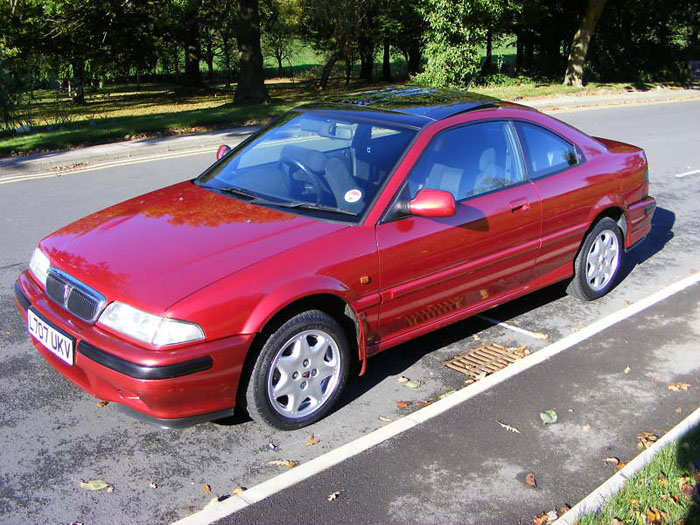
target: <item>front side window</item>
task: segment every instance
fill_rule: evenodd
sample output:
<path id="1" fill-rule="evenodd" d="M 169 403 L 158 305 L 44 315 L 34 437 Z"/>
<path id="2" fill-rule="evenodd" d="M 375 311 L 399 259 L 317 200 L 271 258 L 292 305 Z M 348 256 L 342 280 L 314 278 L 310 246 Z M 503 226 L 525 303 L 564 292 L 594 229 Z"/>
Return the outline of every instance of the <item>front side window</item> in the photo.
<path id="1" fill-rule="evenodd" d="M 523 147 L 529 171 L 530 178 L 540 178 L 566 169 L 578 163 L 578 157 L 575 147 L 570 143 L 558 135 L 534 124 L 516 121 L 515 125 Z"/>
<path id="2" fill-rule="evenodd" d="M 433 138 L 412 170 L 407 184 L 408 198 L 413 199 L 420 189 L 438 189 L 452 193 L 456 201 L 462 200 L 523 182 L 526 178 L 515 145 L 513 130 L 509 123 L 502 121 L 491 121 L 452 128 L 441 132 Z"/>
<path id="3" fill-rule="evenodd" d="M 256 204 L 284 207 L 294 211 L 309 213 L 336 213 L 338 219 L 361 217 L 415 134 L 413 130 L 345 118 L 336 118 L 323 114 L 292 112 L 265 130 L 253 140 L 235 149 L 218 164 L 198 178 L 195 183 L 206 188 L 228 193 Z"/>

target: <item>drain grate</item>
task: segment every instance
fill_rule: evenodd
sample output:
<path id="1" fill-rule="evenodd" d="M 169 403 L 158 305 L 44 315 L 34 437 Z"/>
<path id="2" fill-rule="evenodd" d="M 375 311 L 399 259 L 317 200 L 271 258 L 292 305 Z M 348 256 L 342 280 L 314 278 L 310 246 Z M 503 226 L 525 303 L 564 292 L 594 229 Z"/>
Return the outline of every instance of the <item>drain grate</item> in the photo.
<path id="1" fill-rule="evenodd" d="M 472 383 L 489 375 L 528 355 L 529 351 L 526 346 L 514 348 L 508 348 L 489 341 L 485 342 L 474 348 L 456 356 L 448 361 L 443 362 L 444 365 L 469 377 L 468 383 Z"/>

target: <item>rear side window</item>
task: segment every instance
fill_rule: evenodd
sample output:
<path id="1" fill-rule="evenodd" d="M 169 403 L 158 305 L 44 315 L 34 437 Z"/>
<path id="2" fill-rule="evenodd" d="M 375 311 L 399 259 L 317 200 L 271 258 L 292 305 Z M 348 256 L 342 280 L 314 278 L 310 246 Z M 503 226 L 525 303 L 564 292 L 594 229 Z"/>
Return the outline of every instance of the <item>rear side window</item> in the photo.
<path id="1" fill-rule="evenodd" d="M 540 178 L 566 169 L 577 164 L 579 160 L 575 147 L 566 140 L 556 134 L 536 125 L 522 122 L 514 122 L 521 141 L 529 170 L 530 178 Z"/>

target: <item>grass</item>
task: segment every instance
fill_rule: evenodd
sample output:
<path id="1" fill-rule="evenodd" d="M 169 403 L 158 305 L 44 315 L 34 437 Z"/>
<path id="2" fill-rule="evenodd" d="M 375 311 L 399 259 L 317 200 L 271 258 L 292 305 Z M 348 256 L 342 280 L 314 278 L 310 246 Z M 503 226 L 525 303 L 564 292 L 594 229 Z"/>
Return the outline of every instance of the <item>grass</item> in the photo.
<path id="1" fill-rule="evenodd" d="M 178 86 L 165 84 L 115 85 L 89 93 L 85 105 L 74 106 L 67 97 L 57 98 L 51 90 L 34 91 L 22 110 L 36 132 L 0 137 L 0 156 L 15 155 L 72 148 L 95 144 L 146 137 L 188 133 L 262 123 L 299 104 L 328 94 L 383 86 L 379 84 L 369 86 L 353 79 L 348 87 L 341 77 L 334 78 L 329 88 L 322 93 L 316 90 L 313 79 L 303 77 L 292 81 L 288 79 L 271 79 L 266 82 L 273 102 L 267 105 L 234 106 L 232 102 L 235 86 L 227 88 L 222 84 L 213 84 L 195 93 L 183 93 Z M 503 86 L 478 86 L 471 90 L 506 100 L 524 100 L 535 97 L 561 94 L 594 92 L 603 89 L 616 91 L 633 88 L 627 84 L 591 84 L 582 90 L 565 87 L 557 83 L 541 83 L 527 82 Z M 294 62 L 295 67 L 303 61 L 310 61 L 315 58 L 306 53 Z"/>
<path id="2" fill-rule="evenodd" d="M 696 496 L 690 497 L 682 491 L 681 487 L 698 487 L 700 480 L 697 470 L 700 466 L 700 426 L 680 440 L 663 448 L 648 465 L 627 482 L 623 490 L 607 502 L 605 506 L 594 516 L 587 516 L 577 521 L 581 525 L 607 525 L 622 523 L 631 525 L 676 524 L 695 525 L 700 524 L 700 504 Z"/>

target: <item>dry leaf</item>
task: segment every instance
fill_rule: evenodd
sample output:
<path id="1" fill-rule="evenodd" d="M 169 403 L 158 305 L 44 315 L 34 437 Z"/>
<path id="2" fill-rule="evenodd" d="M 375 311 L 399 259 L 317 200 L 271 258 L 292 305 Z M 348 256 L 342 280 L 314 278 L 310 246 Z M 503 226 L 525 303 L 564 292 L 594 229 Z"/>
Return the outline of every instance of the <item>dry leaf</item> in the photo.
<path id="1" fill-rule="evenodd" d="M 405 383 L 404 386 L 408 387 L 409 388 L 416 388 L 420 387 L 423 383 L 423 381 L 416 380 L 412 380 Z"/>
<path id="2" fill-rule="evenodd" d="M 626 366 L 626 367 L 623 372 L 625 373 L 623 374 L 628 374 L 630 371 L 631 370 L 629 366 Z"/>
<path id="3" fill-rule="evenodd" d="M 640 432 L 637 437 L 639 442 L 637 446 L 641 449 L 642 448 L 649 448 L 652 444 L 658 440 L 658 436 L 654 434 L 647 432 Z"/>
<path id="4" fill-rule="evenodd" d="M 102 480 L 97 480 L 91 479 L 93 480 L 80 480 L 79 484 L 81 488 L 85 490 L 96 491 L 108 488 L 111 485 Z"/>
<path id="5" fill-rule="evenodd" d="M 96 404 L 97 407 L 102 408 L 108 405 L 109 405 L 110 402 L 105 400 L 102 400 Z"/>
<path id="6" fill-rule="evenodd" d="M 307 435 L 307 442 L 303 444 L 306 446 L 313 446 L 319 443 L 320 443 L 320 439 L 316 439 L 313 435 L 309 435 L 308 437 Z"/>
<path id="7" fill-rule="evenodd" d="M 547 517 L 549 521 L 549 522 L 553 522 L 559 518 L 559 516 L 556 510 L 552 510 L 547 513 Z"/>
<path id="8" fill-rule="evenodd" d="M 623 469 L 628 463 L 629 462 L 621 462 L 616 465 L 616 469 L 619 470 Z"/>
<path id="9" fill-rule="evenodd" d="M 607 457 L 602 460 L 607 463 L 611 463 L 615 465 L 619 465 L 620 464 L 620 460 L 616 457 Z"/>
<path id="10" fill-rule="evenodd" d="M 561 506 L 559 510 L 559 516 L 562 516 L 572 508 L 567 504 L 565 504 Z"/>
<path id="11" fill-rule="evenodd" d="M 211 488 L 209 484 L 205 484 L 203 487 L 204 492 L 208 494 L 211 493 Z"/>
<path id="12" fill-rule="evenodd" d="M 697 493 L 697 492 L 696 488 L 688 484 L 685 484 L 680 487 L 681 494 L 685 497 L 689 499 L 693 499 Z"/>
<path id="13" fill-rule="evenodd" d="M 528 473 L 525 478 L 525 481 L 527 485 L 533 488 L 537 488 L 537 483 L 535 477 L 533 473 Z"/>
<path id="14" fill-rule="evenodd" d="M 547 514 L 543 513 L 541 513 L 533 518 L 533 524 L 536 525 L 546 525 L 549 521 Z"/>
<path id="15" fill-rule="evenodd" d="M 499 420 L 496 420 L 499 425 L 506 430 L 510 432 L 516 433 L 520 434 L 520 431 L 515 427 L 504 423 Z"/>
<path id="16" fill-rule="evenodd" d="M 106 491 L 109 493 L 113 493 L 114 491 L 114 486 L 110 485 L 106 488 Z"/>
<path id="17" fill-rule="evenodd" d="M 237 495 L 247 490 L 247 488 L 245 487 L 237 487 L 231 491 L 231 495 Z"/>
<path id="18" fill-rule="evenodd" d="M 334 500 L 338 498 L 340 495 L 342 491 L 335 491 L 327 496 L 326 498 L 329 502 Z"/>
<path id="19" fill-rule="evenodd" d="M 190 510 L 196 508 L 194 505 L 182 505 L 178 508 L 185 510 Z"/>
<path id="20" fill-rule="evenodd" d="M 154 482 L 152 481 L 148 483 L 148 487 L 152 489 L 154 489 L 158 488 L 158 485 Z"/>
<path id="21" fill-rule="evenodd" d="M 412 403 L 409 401 L 397 401 L 396 403 L 396 407 L 399 408 L 407 408 Z"/>
<path id="22" fill-rule="evenodd" d="M 425 407 L 430 405 L 433 404 L 434 401 L 430 400 L 428 401 L 419 401 L 415 402 L 415 405 L 418 407 Z"/>
<path id="23" fill-rule="evenodd" d="M 273 466 L 284 466 L 290 468 L 290 469 L 295 467 L 299 465 L 299 461 L 287 460 L 271 460 L 273 461 L 268 461 L 267 464 Z"/>
<path id="24" fill-rule="evenodd" d="M 590 424 L 586 424 L 582 426 L 582 430 L 587 431 L 589 431 L 591 429 L 591 425 Z"/>
<path id="25" fill-rule="evenodd" d="M 410 379 L 404 376 L 400 376 L 397 380 L 398 383 L 406 383 L 411 380 Z"/>
<path id="26" fill-rule="evenodd" d="M 625 522 L 620 520 L 616 518 L 613 518 L 611 521 L 611 525 L 625 525 Z"/>
<path id="27" fill-rule="evenodd" d="M 472 337 L 475 341 L 479 341 L 481 339 L 479 335 L 477 334 L 473 334 Z"/>
<path id="28" fill-rule="evenodd" d="M 669 384 L 667 388 L 672 391 L 678 392 L 681 391 L 688 391 L 688 390 L 690 386 L 688 383 L 679 382 L 675 382 L 677 383 L 673 383 Z"/>
<path id="29" fill-rule="evenodd" d="M 679 414 L 682 413 L 682 409 L 683 408 L 679 407 L 675 409 L 675 412 Z"/>

